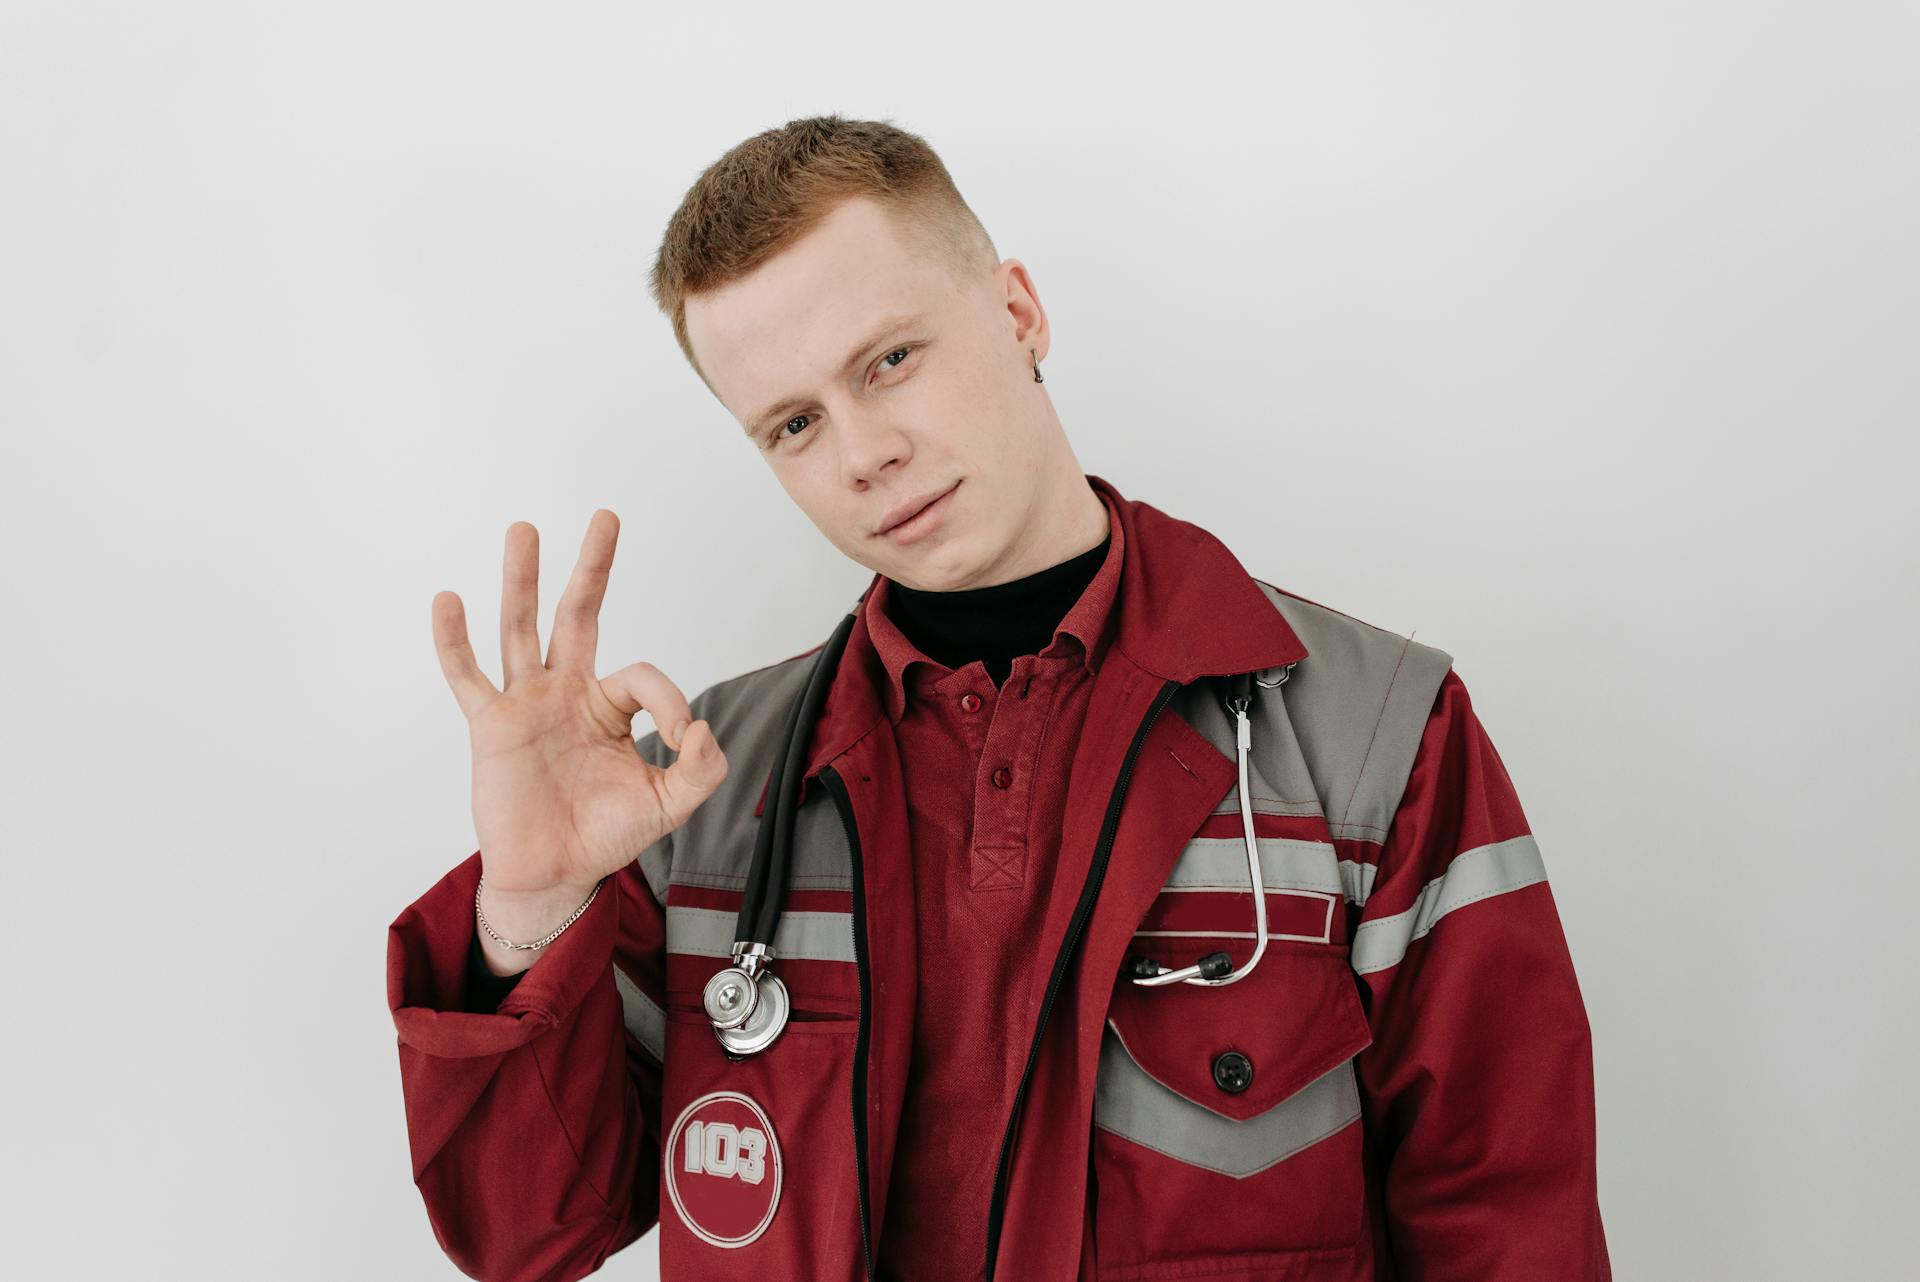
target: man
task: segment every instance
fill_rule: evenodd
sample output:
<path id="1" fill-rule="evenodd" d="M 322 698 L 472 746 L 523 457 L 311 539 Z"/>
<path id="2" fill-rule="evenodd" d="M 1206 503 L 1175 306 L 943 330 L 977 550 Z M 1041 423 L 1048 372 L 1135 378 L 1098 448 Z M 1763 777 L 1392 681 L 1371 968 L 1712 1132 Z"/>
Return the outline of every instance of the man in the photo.
<path id="1" fill-rule="evenodd" d="M 456 595 L 435 597 L 434 630 L 444 672 L 472 729 L 477 850 L 392 923 L 388 975 L 416 1179 L 441 1247 L 468 1274 L 498 1282 L 579 1279 L 657 1222 L 667 1279 L 1598 1279 L 1610 1276 L 1595 1193 L 1590 1032 L 1543 868 L 1513 787 L 1446 655 L 1253 579 L 1214 537 L 1081 472 L 1043 384 L 1048 322 L 1026 266 L 998 254 L 924 141 L 881 122 L 796 120 L 738 145 L 697 180 L 665 234 L 652 284 L 688 359 L 815 526 L 875 576 L 851 612 L 785 809 L 774 764 L 821 648 L 712 685 L 692 699 L 646 662 L 595 677 L 596 622 L 616 542 L 613 514 L 595 513 L 542 660 L 535 622 L 535 531 L 508 530 L 502 612 L 503 690 L 478 669 Z M 707 987 L 729 964 L 761 823 L 791 814 L 792 852 L 770 964 L 791 1010 L 765 1047 L 729 1053 Z M 1203 983 L 1144 983 L 1204 957 Z M 659 728 L 634 742 L 630 722 L 644 708 Z M 1280 481 L 1239 497 L 1284 502 Z"/>

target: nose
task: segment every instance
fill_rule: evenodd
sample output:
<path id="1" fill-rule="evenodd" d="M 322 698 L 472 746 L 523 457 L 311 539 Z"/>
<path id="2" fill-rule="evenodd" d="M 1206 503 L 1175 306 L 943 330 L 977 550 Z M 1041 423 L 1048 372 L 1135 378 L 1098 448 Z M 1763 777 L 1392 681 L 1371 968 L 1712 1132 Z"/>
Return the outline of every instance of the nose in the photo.
<path id="1" fill-rule="evenodd" d="M 844 414 L 839 421 L 840 462 L 849 487 L 859 489 L 880 480 L 888 466 L 897 469 L 911 459 L 912 447 L 907 433 L 896 420 L 876 410 Z"/>

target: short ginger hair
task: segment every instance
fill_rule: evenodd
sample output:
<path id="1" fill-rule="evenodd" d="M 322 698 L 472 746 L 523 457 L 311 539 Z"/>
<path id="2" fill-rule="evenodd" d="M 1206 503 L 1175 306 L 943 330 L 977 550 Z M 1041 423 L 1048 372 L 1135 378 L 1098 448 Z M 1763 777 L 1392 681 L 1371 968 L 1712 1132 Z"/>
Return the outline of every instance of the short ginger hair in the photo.
<path id="1" fill-rule="evenodd" d="M 999 257 L 984 227 L 960 194 L 942 161 L 924 139 L 883 120 L 853 120 L 828 115 L 797 118 L 743 140 L 711 164 L 689 188 L 664 232 L 649 279 L 651 295 L 671 323 L 677 343 L 696 372 L 700 372 L 686 332 L 686 299 L 743 277 L 803 235 L 846 198 L 865 196 L 897 216 L 899 228 L 945 260 L 959 278 L 991 268 Z"/>

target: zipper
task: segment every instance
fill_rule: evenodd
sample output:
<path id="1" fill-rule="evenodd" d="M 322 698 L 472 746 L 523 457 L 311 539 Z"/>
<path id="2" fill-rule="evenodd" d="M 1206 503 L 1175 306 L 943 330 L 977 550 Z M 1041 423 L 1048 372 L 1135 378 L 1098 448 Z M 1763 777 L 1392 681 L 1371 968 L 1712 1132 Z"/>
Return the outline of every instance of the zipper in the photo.
<path id="1" fill-rule="evenodd" d="M 857 976 L 859 1008 L 852 1073 L 852 1115 L 856 1170 L 857 1196 L 865 1278 L 873 1278 L 874 1262 L 869 1215 L 869 1186 L 866 1100 L 870 996 L 868 943 L 866 934 L 863 868 L 858 832 L 845 782 L 834 767 L 825 767 L 818 776 L 832 796 L 848 838 L 852 872 L 852 908 L 850 920 Z"/>
<path id="2" fill-rule="evenodd" d="M 1178 680 L 1168 680 L 1155 695 L 1128 748 L 1108 804 L 1085 886 L 1070 921 L 1066 938 L 1052 968 L 1023 1070 L 1017 1087 L 999 1157 L 988 1216 L 985 1277 L 990 1282 L 994 1275 L 1017 1128 L 1043 1033 L 1066 970 L 1101 888 L 1116 831 L 1122 802 L 1136 760 L 1150 726 L 1181 686 Z"/>

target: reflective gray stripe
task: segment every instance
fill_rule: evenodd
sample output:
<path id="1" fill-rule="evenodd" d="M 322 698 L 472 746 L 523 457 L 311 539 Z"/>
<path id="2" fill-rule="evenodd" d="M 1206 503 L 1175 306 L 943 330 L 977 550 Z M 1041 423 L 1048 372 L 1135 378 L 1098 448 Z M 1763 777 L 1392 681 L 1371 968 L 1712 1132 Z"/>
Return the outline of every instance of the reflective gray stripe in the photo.
<path id="1" fill-rule="evenodd" d="M 1375 865 L 1349 860 L 1340 860 L 1339 867 L 1344 895 L 1348 902 L 1363 907 L 1371 893 L 1377 872 Z"/>
<path id="2" fill-rule="evenodd" d="M 1360 1117 L 1362 1109 L 1350 1058 L 1266 1111 L 1244 1121 L 1233 1120 L 1206 1109 L 1156 1081 L 1133 1060 L 1110 1025 L 1103 1036 L 1097 1081 L 1094 1126 L 1180 1161 L 1240 1179 L 1259 1172 L 1346 1128 Z"/>
<path id="3" fill-rule="evenodd" d="M 782 914 L 773 945 L 776 959 L 787 958 L 855 962 L 850 913 L 786 911 Z M 730 957 L 735 937 L 737 912 L 671 905 L 666 909 L 668 952 L 709 957 Z"/>
<path id="4" fill-rule="evenodd" d="M 1361 975 L 1389 968 L 1400 963 L 1412 942 L 1425 936 L 1444 915 L 1475 902 L 1547 880 L 1541 855 L 1531 834 L 1472 849 L 1454 857 L 1443 874 L 1424 886 L 1412 907 L 1398 914 L 1362 923 L 1355 932 L 1350 955 L 1352 968 Z"/>
<path id="5" fill-rule="evenodd" d="M 1335 848 L 1326 842 L 1256 836 L 1264 882 L 1268 887 L 1314 891 L 1343 895 L 1350 903 L 1363 904 L 1373 885 L 1374 866 L 1336 858 Z M 1196 838 L 1190 840 L 1164 885 L 1167 890 L 1216 890 L 1245 891 L 1249 887 L 1244 837 Z"/>
<path id="6" fill-rule="evenodd" d="M 664 1012 L 628 976 L 616 963 L 613 969 L 623 1008 L 623 1017 L 626 1028 L 657 1060 L 664 1060 Z"/>

